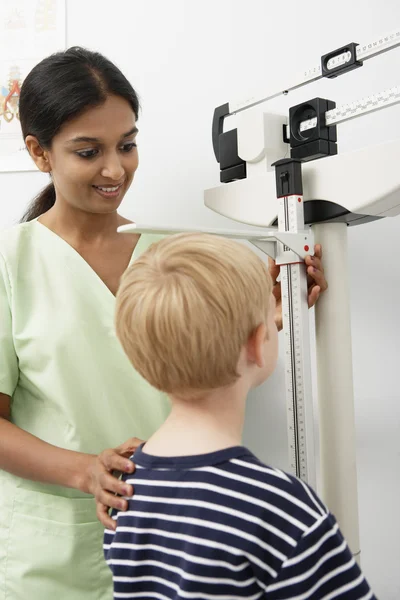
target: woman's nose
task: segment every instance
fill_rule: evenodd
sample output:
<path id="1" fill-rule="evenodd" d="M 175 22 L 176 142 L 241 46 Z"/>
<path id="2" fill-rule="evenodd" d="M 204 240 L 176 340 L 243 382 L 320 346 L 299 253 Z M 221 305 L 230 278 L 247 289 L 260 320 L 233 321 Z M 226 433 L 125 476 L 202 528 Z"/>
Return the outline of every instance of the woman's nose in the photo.
<path id="1" fill-rule="evenodd" d="M 104 165 L 102 169 L 102 176 L 109 178 L 116 182 L 120 180 L 124 174 L 124 169 L 118 156 L 114 155 L 112 156 L 108 156 L 105 161 Z"/>

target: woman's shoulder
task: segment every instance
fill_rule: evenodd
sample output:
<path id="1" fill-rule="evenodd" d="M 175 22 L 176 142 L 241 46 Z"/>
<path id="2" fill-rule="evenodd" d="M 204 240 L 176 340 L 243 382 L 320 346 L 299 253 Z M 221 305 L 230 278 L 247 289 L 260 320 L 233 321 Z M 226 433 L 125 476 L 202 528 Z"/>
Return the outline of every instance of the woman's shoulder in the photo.
<path id="1" fill-rule="evenodd" d="M 35 221 L 30 221 L 8 227 L 0 231 L 0 252 L 6 260 L 18 255 L 21 251 L 22 247 L 30 245 L 33 231 L 36 225 Z"/>

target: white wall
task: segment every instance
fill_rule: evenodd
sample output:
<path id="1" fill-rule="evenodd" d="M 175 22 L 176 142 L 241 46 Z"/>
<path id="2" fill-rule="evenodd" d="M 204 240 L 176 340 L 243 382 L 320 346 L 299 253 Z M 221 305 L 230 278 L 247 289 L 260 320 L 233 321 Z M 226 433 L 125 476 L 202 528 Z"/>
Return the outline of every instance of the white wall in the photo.
<path id="1" fill-rule="evenodd" d="M 288 0 L 284 3 L 258 0 L 168 0 L 120 0 L 111 4 L 105 0 L 68 0 L 68 45 L 78 44 L 99 50 L 118 63 L 141 95 L 143 110 L 139 123 L 139 145 L 141 164 L 136 181 L 124 203 L 124 213 L 138 222 L 200 226 L 223 224 L 229 222 L 205 209 L 202 200 L 202 190 L 217 184 L 219 175 L 212 151 L 210 134 L 213 108 L 227 101 L 244 97 L 260 88 L 275 90 L 278 80 L 285 87 L 295 74 L 317 63 L 320 55 L 350 41 L 364 43 L 400 25 L 400 3 L 396 0 L 373 1 L 372 6 L 340 0 L 331 4 Z M 400 396 L 397 377 L 399 358 L 400 320 L 396 309 L 400 292 L 400 221 L 400 217 L 349 229 L 355 390 L 356 402 L 362 555 L 363 568 L 379 599 L 396 600 L 400 597 L 398 569 L 400 521 L 398 507 L 400 494 L 399 471 Z M 249 404 L 245 435 L 246 444 L 264 460 L 283 467 L 287 466 L 282 361 L 269 383 L 254 393 Z M 333 81 L 318 82 L 268 107 L 284 110 L 296 103 L 319 95 L 336 101 L 338 105 L 398 84 L 399 49 L 365 63 L 362 69 Z M 339 148 L 343 151 L 400 136 L 399 106 L 339 127 Z M 17 219 L 27 202 L 46 180 L 39 173 L 1 174 L 0 228 Z"/>

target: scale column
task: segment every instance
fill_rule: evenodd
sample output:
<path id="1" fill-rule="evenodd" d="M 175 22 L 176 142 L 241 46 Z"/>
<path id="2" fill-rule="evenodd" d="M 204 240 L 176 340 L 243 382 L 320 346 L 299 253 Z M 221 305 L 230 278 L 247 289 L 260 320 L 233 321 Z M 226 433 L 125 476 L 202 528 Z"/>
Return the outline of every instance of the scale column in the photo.
<path id="1" fill-rule="evenodd" d="M 323 246 L 324 269 L 329 286 L 315 306 L 316 324 L 317 376 L 318 388 L 321 476 L 321 494 L 322 498 L 336 518 L 353 554 L 358 558 L 360 553 L 359 534 L 357 476 L 352 357 L 348 262 L 347 249 L 347 223 L 326 223 L 313 226 L 316 241 Z"/>

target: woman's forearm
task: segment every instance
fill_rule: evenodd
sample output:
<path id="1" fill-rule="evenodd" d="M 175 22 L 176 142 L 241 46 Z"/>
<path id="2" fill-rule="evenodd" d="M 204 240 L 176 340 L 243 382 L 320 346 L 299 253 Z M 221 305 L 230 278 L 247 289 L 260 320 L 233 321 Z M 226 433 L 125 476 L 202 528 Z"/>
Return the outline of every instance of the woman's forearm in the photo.
<path id="1" fill-rule="evenodd" d="M 0 416 L 0 469 L 11 473 L 25 479 L 74 488 L 89 494 L 88 483 L 88 474 L 89 467 L 94 458 L 92 455 L 66 450 L 45 442 L 18 427 Z"/>

